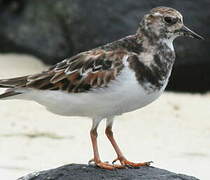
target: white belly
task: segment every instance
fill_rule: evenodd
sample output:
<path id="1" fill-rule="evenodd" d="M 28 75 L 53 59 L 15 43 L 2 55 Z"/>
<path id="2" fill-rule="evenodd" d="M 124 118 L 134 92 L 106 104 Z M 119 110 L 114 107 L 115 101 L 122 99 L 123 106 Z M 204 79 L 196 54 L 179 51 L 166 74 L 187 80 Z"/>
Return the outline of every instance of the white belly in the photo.
<path id="1" fill-rule="evenodd" d="M 117 80 L 112 82 L 107 88 L 101 88 L 95 89 L 87 93 L 78 93 L 76 94 L 59 91 L 37 90 L 30 90 L 19 96 L 22 99 L 34 100 L 39 103 L 43 105 L 50 111 L 54 113 L 66 116 L 86 116 L 94 118 L 99 117 L 104 118 L 110 116 L 119 115 L 123 113 L 135 110 L 144 106 L 150 103 L 160 96 L 162 92 L 165 87 L 164 87 L 159 91 L 155 91 L 148 94 L 138 83 L 133 72 L 126 67 L 121 73 Z"/>

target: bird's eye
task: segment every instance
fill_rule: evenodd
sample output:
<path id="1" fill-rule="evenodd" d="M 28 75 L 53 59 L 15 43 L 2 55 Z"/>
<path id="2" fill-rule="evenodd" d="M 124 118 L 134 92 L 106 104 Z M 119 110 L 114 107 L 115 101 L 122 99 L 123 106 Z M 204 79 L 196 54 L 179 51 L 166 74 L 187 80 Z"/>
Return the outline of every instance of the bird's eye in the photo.
<path id="1" fill-rule="evenodd" d="M 179 18 L 175 18 L 167 16 L 163 18 L 165 19 L 164 20 L 167 24 L 172 25 L 177 23 L 178 19 Z"/>

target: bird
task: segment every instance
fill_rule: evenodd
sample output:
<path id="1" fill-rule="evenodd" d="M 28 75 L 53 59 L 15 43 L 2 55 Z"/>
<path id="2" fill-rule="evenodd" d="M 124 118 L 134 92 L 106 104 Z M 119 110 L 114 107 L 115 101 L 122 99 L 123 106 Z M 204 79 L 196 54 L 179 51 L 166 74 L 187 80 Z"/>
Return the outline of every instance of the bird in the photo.
<path id="1" fill-rule="evenodd" d="M 124 37 L 120 39 L 93 49 L 85 51 L 65 59 L 58 63 L 39 73 L 13 78 L 0 80 L 0 88 L 7 88 L 0 96 L 0 100 L 20 99 L 27 100 L 33 100 L 46 107 L 50 112 L 64 116 L 74 116 L 87 117 L 92 119 L 92 126 L 90 131 L 93 153 L 93 158 L 89 161 L 101 168 L 111 170 L 118 168 L 148 166 L 153 162 L 145 162 L 135 163 L 128 160 L 119 147 L 114 137 L 112 129 L 115 117 L 127 112 L 142 108 L 157 99 L 163 92 L 169 80 L 175 59 L 175 53 L 173 45 L 173 40 L 180 36 L 184 36 L 194 38 L 201 40 L 204 38 L 186 27 L 183 22 L 183 17 L 180 12 L 171 7 L 156 7 L 147 12 L 139 22 L 137 30 L 134 34 Z M 112 145 L 116 153 L 117 157 L 112 163 L 104 162 L 100 158 L 97 141 L 97 128 L 102 120 L 106 120 L 106 126 L 105 133 Z M 117 161 L 121 162 L 118 164 L 114 163 Z"/>

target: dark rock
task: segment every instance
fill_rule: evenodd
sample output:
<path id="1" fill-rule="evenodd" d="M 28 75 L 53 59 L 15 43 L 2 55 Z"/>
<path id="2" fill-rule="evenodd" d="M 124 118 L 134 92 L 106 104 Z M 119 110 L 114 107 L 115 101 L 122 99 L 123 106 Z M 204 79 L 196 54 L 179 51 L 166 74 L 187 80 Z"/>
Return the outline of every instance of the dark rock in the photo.
<path id="1" fill-rule="evenodd" d="M 66 165 L 58 168 L 39 172 L 30 174 L 20 178 L 17 180 L 99 180 L 103 179 L 110 180 L 198 180 L 197 178 L 180 174 L 176 174 L 165 170 L 152 167 L 143 167 L 132 169 L 131 168 L 127 169 L 107 170 L 101 169 L 93 166 L 74 164 L 69 164 L 71 165 Z"/>
<path id="2" fill-rule="evenodd" d="M 168 0 L 123 0 L 119 1 L 107 0 L 92 0 L 90 1 L 84 0 L 9 0 L 0 0 L 0 52 L 9 52 L 26 53 L 31 54 L 40 58 L 46 63 L 53 64 L 65 58 L 73 55 L 79 52 L 84 51 L 131 34 L 135 32 L 139 21 L 146 12 L 152 8 L 158 6 L 169 6 L 177 9 L 181 11 L 185 18 L 185 24 L 208 39 L 210 23 L 210 0 L 204 0 L 195 2 L 191 0 L 178 0 L 174 1 Z M 210 41 L 200 41 L 183 38 L 176 41 L 177 60 L 175 66 L 168 88 L 173 90 L 192 91 L 203 91 L 210 90 L 210 55 L 209 51 L 210 47 Z"/>

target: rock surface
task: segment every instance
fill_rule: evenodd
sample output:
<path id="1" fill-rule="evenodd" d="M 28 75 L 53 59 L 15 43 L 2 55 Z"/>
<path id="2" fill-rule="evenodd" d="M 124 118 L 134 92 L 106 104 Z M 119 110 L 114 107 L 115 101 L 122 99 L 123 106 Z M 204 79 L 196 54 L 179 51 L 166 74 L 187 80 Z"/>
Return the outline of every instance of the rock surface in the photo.
<path id="1" fill-rule="evenodd" d="M 152 167 L 144 167 L 132 169 L 121 169 L 113 170 L 113 171 L 101 169 L 93 166 L 74 164 L 69 164 L 71 165 L 66 165 L 58 168 L 39 172 L 33 173 L 20 178 L 17 180 L 47 180 L 45 179 L 52 180 L 99 180 L 103 179 L 110 180 L 161 180 L 198 180 L 197 178 L 180 174 L 176 174 L 165 170 Z"/>
<path id="2" fill-rule="evenodd" d="M 210 4 L 210 0 L 204 0 L 196 2 L 189 0 L 182 1 L 182 0 L 173 1 L 167 0 L 163 1 L 159 0 L 150 0 L 146 1 L 142 0 L 123 0 L 119 1 L 107 0 L 93 0 L 89 1 L 85 0 L 35 0 L 0 0 L 0 52 L 7 52 L 28 53 L 40 58 L 46 63 L 53 64 L 65 58 L 73 55 L 79 52 L 87 50 L 120 38 L 130 34 L 135 33 L 139 19 L 150 9 L 160 5 L 173 7 L 181 11 L 185 18 L 185 24 L 189 27 L 201 34 L 208 39 L 210 22 L 209 20 L 210 14 L 209 8 Z M 210 64 L 209 57 L 210 41 L 199 41 L 183 38 L 176 41 L 177 59 L 172 77 L 168 87 L 169 89 L 187 91 L 205 91 L 210 89 Z"/>

